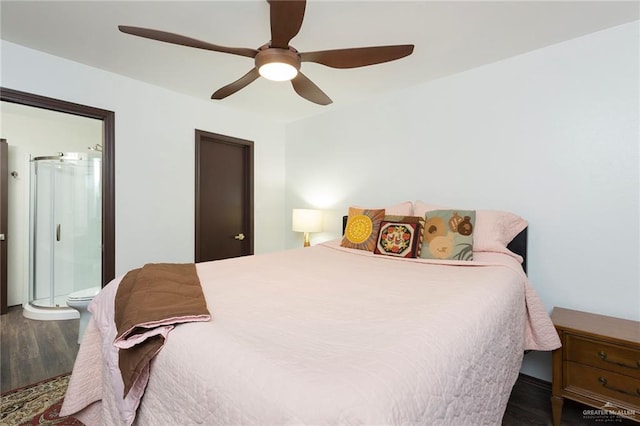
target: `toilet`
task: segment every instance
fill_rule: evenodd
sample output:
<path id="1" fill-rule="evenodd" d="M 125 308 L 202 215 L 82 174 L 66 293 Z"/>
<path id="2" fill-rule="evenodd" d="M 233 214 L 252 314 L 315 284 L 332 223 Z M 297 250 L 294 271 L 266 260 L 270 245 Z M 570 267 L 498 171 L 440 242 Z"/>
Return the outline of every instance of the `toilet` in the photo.
<path id="1" fill-rule="evenodd" d="M 93 299 L 101 289 L 99 286 L 90 288 L 71 293 L 67 296 L 66 303 L 69 307 L 77 310 L 80 315 L 80 321 L 78 337 L 78 344 L 80 344 L 85 330 L 91 315 L 87 308 Z"/>

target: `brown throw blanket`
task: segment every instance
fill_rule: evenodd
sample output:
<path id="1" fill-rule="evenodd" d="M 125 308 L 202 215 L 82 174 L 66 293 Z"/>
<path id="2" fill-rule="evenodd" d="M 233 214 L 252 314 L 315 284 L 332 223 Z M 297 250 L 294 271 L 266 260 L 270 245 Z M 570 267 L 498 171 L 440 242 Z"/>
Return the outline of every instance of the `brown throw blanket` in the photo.
<path id="1" fill-rule="evenodd" d="M 210 316 L 194 264 L 146 264 L 143 268 L 132 270 L 126 274 L 118 287 L 115 302 L 115 320 L 117 335 L 114 343 L 119 349 L 119 364 L 124 384 L 124 398 L 139 378 L 145 378 L 142 386 L 146 386 L 150 362 L 163 346 L 169 331 L 178 323 L 197 321 L 208 321 Z"/>

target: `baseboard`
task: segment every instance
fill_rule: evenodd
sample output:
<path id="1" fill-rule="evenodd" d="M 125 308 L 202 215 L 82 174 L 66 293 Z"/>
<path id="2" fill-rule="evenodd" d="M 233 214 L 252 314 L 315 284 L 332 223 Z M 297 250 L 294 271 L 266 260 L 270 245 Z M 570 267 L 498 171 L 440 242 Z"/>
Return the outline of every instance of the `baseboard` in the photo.
<path id="1" fill-rule="evenodd" d="M 525 374 L 519 373 L 518 380 L 519 381 L 523 382 L 536 387 L 546 390 L 551 391 L 551 383 L 547 381 L 531 376 Z"/>

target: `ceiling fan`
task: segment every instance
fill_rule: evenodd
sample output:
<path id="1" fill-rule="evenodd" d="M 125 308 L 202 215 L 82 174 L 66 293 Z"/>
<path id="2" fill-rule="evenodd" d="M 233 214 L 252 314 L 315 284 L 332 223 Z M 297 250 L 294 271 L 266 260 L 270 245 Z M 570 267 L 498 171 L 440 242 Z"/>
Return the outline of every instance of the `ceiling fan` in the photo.
<path id="1" fill-rule="evenodd" d="M 271 41 L 257 49 L 226 47 L 213 44 L 177 34 L 158 30 L 127 26 L 118 26 L 120 31 L 128 34 L 164 42 L 202 49 L 233 54 L 253 58 L 255 62 L 254 68 L 237 80 L 215 91 L 210 99 L 224 99 L 245 87 L 261 76 L 271 80 L 282 81 L 290 80 L 295 91 L 304 98 L 317 104 L 326 105 L 332 103 L 331 99 L 317 86 L 300 71 L 302 62 L 313 62 L 334 68 L 356 68 L 396 60 L 409 55 L 413 52 L 414 44 L 353 48 L 307 52 L 299 52 L 289 45 L 290 40 L 297 35 L 302 25 L 307 0 L 268 0 L 270 7 Z"/>

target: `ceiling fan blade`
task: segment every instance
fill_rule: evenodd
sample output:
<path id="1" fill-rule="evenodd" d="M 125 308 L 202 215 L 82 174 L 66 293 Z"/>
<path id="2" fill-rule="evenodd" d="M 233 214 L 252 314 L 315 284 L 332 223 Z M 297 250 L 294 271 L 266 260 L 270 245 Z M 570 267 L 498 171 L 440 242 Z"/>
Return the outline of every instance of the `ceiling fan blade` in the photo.
<path id="1" fill-rule="evenodd" d="M 211 99 L 219 100 L 227 97 L 235 93 L 248 85 L 258 78 L 260 74 L 255 66 L 252 70 L 239 79 L 219 89 L 211 95 Z"/>
<path id="2" fill-rule="evenodd" d="M 271 47 L 288 49 L 289 41 L 298 34 L 302 24 L 304 16 L 306 4 L 306 0 L 268 0 L 270 5 L 271 41 Z"/>
<path id="3" fill-rule="evenodd" d="M 327 105 L 332 103 L 332 101 L 324 92 L 302 73 L 298 72 L 297 76 L 291 80 L 294 90 L 302 97 L 314 103 L 321 105 Z"/>
<path id="4" fill-rule="evenodd" d="M 164 42 L 196 48 L 238 55 L 253 58 L 257 55 L 258 51 L 254 49 L 244 48 L 239 48 L 220 46 L 188 37 L 168 32 L 157 30 L 137 27 L 125 26 L 117 26 L 121 32 L 141 37 Z"/>
<path id="5" fill-rule="evenodd" d="M 410 55 L 413 51 L 415 45 L 396 45 L 392 46 L 384 46 L 342 49 L 300 53 L 301 62 L 314 62 L 335 68 L 352 68 L 365 66 L 382 63 L 399 59 Z"/>

